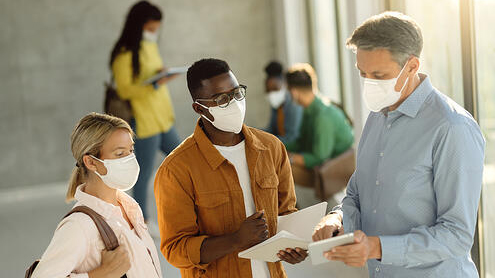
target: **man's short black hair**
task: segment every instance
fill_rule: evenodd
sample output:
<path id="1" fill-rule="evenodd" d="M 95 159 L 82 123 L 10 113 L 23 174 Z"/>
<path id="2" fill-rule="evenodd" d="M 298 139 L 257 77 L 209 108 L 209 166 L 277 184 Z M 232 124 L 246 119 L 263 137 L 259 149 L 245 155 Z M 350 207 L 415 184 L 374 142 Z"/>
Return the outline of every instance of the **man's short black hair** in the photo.
<path id="1" fill-rule="evenodd" d="M 271 61 L 264 69 L 266 74 L 268 78 L 273 78 L 271 77 L 279 78 L 281 79 L 283 75 L 283 67 L 281 63 L 277 61 Z"/>
<path id="2" fill-rule="evenodd" d="M 227 73 L 231 70 L 228 64 L 224 61 L 219 59 L 211 58 L 206 58 L 195 62 L 192 66 L 190 66 L 187 72 L 187 82 L 188 88 L 194 101 L 198 97 L 197 92 L 201 87 L 201 81 L 205 80 L 221 74 Z"/>

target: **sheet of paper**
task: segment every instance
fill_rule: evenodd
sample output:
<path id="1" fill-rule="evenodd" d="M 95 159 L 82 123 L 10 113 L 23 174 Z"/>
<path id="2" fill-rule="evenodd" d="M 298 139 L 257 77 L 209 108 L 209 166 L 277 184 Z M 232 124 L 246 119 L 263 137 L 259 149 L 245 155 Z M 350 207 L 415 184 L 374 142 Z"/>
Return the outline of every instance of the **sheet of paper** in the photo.
<path id="1" fill-rule="evenodd" d="M 323 202 L 312 206 L 293 213 L 288 215 L 278 217 L 278 227 L 277 232 L 284 230 L 300 238 L 310 242 L 312 241 L 312 235 L 315 227 L 325 215 L 327 207 L 327 202 Z"/>

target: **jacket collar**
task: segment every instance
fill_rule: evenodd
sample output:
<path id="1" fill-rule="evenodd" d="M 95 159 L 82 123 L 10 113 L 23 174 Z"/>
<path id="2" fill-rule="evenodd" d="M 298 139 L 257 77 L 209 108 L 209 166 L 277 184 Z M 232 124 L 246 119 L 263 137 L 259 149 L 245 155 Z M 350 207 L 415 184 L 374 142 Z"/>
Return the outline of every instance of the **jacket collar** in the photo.
<path id="1" fill-rule="evenodd" d="M 210 140 L 206 135 L 202 127 L 201 119 L 199 119 L 196 126 L 195 130 L 193 134 L 193 138 L 196 142 L 200 151 L 210 166 L 215 170 L 223 163 L 225 159 L 220 153 L 214 146 Z M 252 132 L 249 127 L 244 124 L 241 131 L 243 134 L 245 139 L 246 149 L 250 149 L 258 152 L 263 151 L 268 149 Z"/>

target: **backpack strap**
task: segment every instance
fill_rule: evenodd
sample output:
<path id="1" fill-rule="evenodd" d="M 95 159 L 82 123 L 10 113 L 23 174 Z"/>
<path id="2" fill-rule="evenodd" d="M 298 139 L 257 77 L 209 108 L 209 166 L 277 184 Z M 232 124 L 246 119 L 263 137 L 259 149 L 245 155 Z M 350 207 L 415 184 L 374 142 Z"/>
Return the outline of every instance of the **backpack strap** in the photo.
<path id="1" fill-rule="evenodd" d="M 92 219 L 96 226 L 104 243 L 106 251 L 111 251 L 115 249 L 119 246 L 118 240 L 115 234 L 111 228 L 101 215 L 96 212 L 92 209 L 86 206 L 78 206 L 73 208 L 70 212 L 66 214 L 63 218 L 65 218 L 74 213 L 78 212 L 83 213 L 87 215 Z M 25 274 L 25 278 L 30 278 L 34 271 L 40 261 L 37 260 L 28 268 Z M 120 278 L 127 278 L 126 273 Z"/>
<path id="2" fill-rule="evenodd" d="M 92 209 L 86 206 L 78 206 L 73 208 L 73 209 L 63 217 L 65 218 L 74 213 L 79 212 L 83 213 L 89 216 L 94 222 L 97 228 L 104 243 L 105 247 L 107 251 L 111 251 L 117 248 L 119 245 L 118 239 L 112 229 L 100 214 L 99 214 Z"/>

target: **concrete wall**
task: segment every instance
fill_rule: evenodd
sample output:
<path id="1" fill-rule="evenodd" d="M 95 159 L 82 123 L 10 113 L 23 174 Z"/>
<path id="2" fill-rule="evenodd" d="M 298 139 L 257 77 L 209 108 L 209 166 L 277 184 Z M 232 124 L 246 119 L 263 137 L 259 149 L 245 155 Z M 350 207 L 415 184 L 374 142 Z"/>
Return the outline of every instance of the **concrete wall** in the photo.
<path id="1" fill-rule="evenodd" d="M 17 0 L 13 1 L 0 1 L 0 118 L 0 188 L 34 185 L 67 180 L 74 163 L 69 147 L 69 134 L 77 120 L 90 111 L 101 111 L 104 91 L 102 84 L 109 76 L 107 64 L 109 52 L 120 32 L 127 10 L 135 2 L 128 0 L 83 1 L 69 0 Z M 167 66 L 179 66 L 191 63 L 203 57 L 217 57 L 227 60 L 235 72 L 240 82 L 248 85 L 248 106 L 247 123 L 253 126 L 264 126 L 268 119 L 268 107 L 263 98 L 263 65 L 276 55 L 271 1 L 261 0 L 184 0 L 163 0 L 157 2 L 165 14 L 160 41 L 162 55 Z M 184 77 L 180 77 L 169 84 L 177 116 L 177 127 L 184 138 L 192 132 L 197 117 L 191 110 L 191 102 Z"/>

